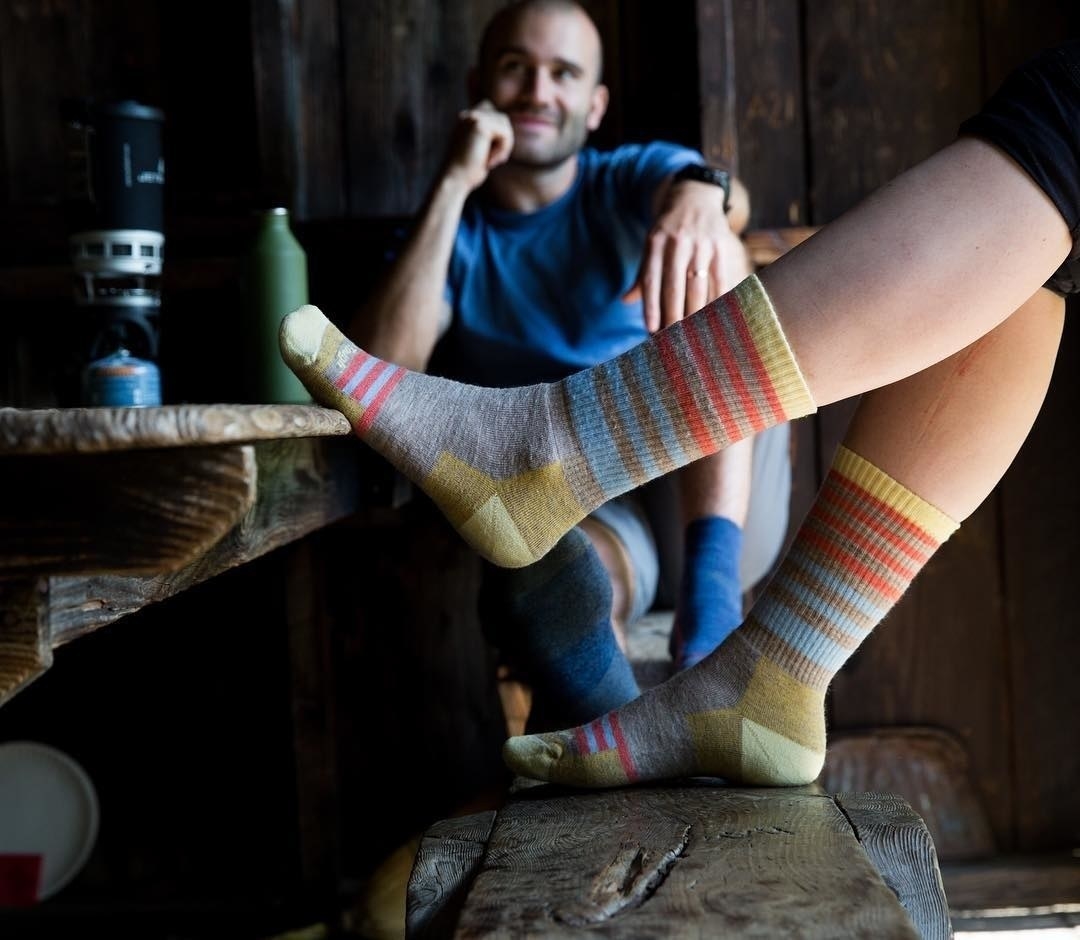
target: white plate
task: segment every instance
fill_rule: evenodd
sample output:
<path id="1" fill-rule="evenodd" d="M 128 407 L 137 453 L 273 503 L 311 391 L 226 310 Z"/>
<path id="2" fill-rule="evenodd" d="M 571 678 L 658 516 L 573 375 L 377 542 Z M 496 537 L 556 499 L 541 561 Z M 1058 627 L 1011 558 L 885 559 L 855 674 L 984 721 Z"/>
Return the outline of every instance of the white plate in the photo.
<path id="1" fill-rule="evenodd" d="M 96 840 L 99 818 L 98 800 L 91 781 L 81 766 L 63 752 L 37 742 L 15 741 L 0 745 L 0 853 L 37 854 L 43 857 L 38 899 L 44 899 L 57 892 L 77 874 L 88 858 Z"/>

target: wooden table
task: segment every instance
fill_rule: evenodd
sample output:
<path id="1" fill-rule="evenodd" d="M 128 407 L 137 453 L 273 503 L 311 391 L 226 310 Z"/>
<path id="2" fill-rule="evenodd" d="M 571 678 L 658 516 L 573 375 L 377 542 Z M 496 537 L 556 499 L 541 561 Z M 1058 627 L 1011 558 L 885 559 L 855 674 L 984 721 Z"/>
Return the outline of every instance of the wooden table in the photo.
<path id="1" fill-rule="evenodd" d="M 407 937 L 577 937 L 948 938 L 952 932 L 933 843 L 923 822 L 903 799 L 889 794 L 824 794 L 815 788 L 737 789 L 702 780 L 673 785 L 586 792 L 537 787 L 520 792 L 501 810 L 437 822 L 424 835 L 407 888 Z"/>
<path id="2" fill-rule="evenodd" d="M 314 405 L 180 405 L 155 408 L 0 410 L 0 701 L 1 705 L 50 667 L 53 648 L 352 514 L 359 503 L 358 446 L 343 415 Z"/>

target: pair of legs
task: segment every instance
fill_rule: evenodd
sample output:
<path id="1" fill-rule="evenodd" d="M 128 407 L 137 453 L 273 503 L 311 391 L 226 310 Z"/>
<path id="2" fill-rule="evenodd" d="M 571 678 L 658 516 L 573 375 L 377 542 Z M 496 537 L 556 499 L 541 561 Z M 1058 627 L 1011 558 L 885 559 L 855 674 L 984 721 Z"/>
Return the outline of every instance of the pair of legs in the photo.
<path id="1" fill-rule="evenodd" d="M 1064 302 L 1042 286 L 1069 255 L 1078 222 L 1075 201 L 1061 201 L 1054 186 L 989 142 L 966 136 L 905 174 L 731 293 L 619 358 L 555 385 L 494 392 L 454 386 L 378 363 L 348 345 L 314 308 L 303 308 L 283 323 L 283 353 L 316 398 L 343 410 L 361 436 L 425 488 L 468 541 L 501 565 L 522 565 L 542 556 L 583 515 L 613 496 L 770 426 L 846 397 L 867 393 L 833 469 L 784 562 L 743 626 L 703 662 L 585 728 L 508 740 L 505 755 L 511 769 L 528 776 L 594 787 L 696 773 L 767 785 L 805 783 L 817 776 L 824 754 L 823 694 L 832 676 L 898 598 L 935 550 L 996 485 L 1030 429 L 1045 393 L 1060 337 Z M 1080 163 L 1071 133 L 1051 133 L 1068 162 L 1054 170 L 1076 186 Z M 1073 47 L 1063 101 L 1080 100 L 1077 48 Z M 1035 143 L 1050 127 L 1025 114 Z"/>
<path id="2" fill-rule="evenodd" d="M 500 650 L 512 678 L 526 684 L 532 696 L 520 697 L 520 684 L 512 682 L 506 692 L 515 696 L 515 713 L 528 703 L 528 729 L 550 729 L 589 720 L 637 697 L 641 693 L 628 657 L 625 630 L 658 603 L 676 608 L 675 625 L 670 646 L 676 671 L 702 659 L 742 622 L 743 592 L 757 583 L 776 561 L 787 527 L 791 477 L 789 427 L 783 424 L 684 470 L 710 464 L 690 491 L 685 471 L 655 482 L 643 497 L 633 492 L 604 504 L 567 534 L 539 562 L 517 569 L 485 567 L 480 608 L 485 634 Z M 757 495 L 752 512 L 749 506 L 751 485 Z"/>

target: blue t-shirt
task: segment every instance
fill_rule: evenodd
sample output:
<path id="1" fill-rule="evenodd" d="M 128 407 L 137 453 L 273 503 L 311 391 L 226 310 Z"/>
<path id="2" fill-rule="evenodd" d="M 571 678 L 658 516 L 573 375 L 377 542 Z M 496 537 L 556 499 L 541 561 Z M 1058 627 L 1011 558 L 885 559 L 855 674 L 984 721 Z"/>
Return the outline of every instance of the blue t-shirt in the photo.
<path id="1" fill-rule="evenodd" d="M 657 188 L 666 177 L 687 164 L 703 162 L 700 153 L 677 145 L 662 142 L 626 145 L 606 153 L 587 148 L 580 153 L 578 173 L 570 190 L 555 202 L 531 214 L 507 211 L 486 203 L 480 191 L 466 202 L 450 261 L 446 291 L 453 317 L 432 358 L 431 371 L 482 386 L 514 386 L 554 380 L 618 355 L 647 338 L 641 302 L 625 303 L 621 298 L 635 281 L 653 216 L 652 202 Z"/>

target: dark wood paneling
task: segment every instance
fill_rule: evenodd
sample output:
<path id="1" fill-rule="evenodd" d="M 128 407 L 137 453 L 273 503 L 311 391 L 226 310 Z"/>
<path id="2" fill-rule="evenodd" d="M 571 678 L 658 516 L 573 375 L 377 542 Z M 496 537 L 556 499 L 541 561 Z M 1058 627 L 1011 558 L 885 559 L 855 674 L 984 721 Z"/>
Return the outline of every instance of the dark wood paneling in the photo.
<path id="1" fill-rule="evenodd" d="M 90 97 L 101 99 L 131 97 L 149 104 L 161 104 L 161 84 L 157 66 L 161 54 L 160 17 L 156 4 L 135 4 L 119 1 L 59 0 L 48 3 L 0 3 L 0 141 L 4 155 L 6 202 L 55 204 L 65 191 L 66 143 L 60 102 L 65 98 Z"/>
<path id="2" fill-rule="evenodd" d="M 1080 311 L 1074 307 L 1068 314 L 1062 347 L 1048 397 L 1031 435 L 1000 486 L 1003 514 L 1002 547 L 1008 596 L 1010 663 L 1009 677 L 1015 693 L 1014 743 L 1016 774 L 1016 828 L 1018 847 L 1029 851 L 1080 845 L 1080 747 L 1080 685 L 1074 675 L 1080 644 L 1080 614 L 1076 609 L 1076 584 L 1080 561 L 1080 494 L 1076 484 L 1076 416 L 1080 410 L 1080 322 L 1076 318 Z"/>
<path id="3" fill-rule="evenodd" d="M 346 206 L 345 175 L 344 115 L 340 66 L 343 56 L 338 31 L 338 4 L 333 0 L 321 0 L 299 4 L 278 0 L 252 0 L 253 61 L 259 146 L 263 175 L 263 193 L 268 202 L 291 207 L 295 218 L 341 217 Z"/>
<path id="4" fill-rule="evenodd" d="M 981 100 L 978 8 L 975 0 L 909 0 L 903 3 L 873 3 L 856 0 L 817 0 L 806 5 L 807 80 L 811 167 L 813 174 L 811 224 L 825 223 L 953 138 L 960 121 L 971 113 Z"/>
<path id="5" fill-rule="evenodd" d="M 464 66 L 472 61 L 483 24 L 500 5 L 499 0 L 480 0 L 440 5 L 422 0 L 371 0 L 363 4 L 341 4 L 342 36 L 346 51 L 344 65 L 349 181 L 349 210 L 358 216 L 405 215 L 417 210 L 443 157 L 447 137 L 457 111 L 467 104 Z"/>
<path id="6" fill-rule="evenodd" d="M 1041 49 L 1069 37 L 1080 35 L 1080 6 L 1068 0 L 1026 0 L 1022 4 L 1012 0 L 980 0 L 984 26 L 985 90 L 987 94 L 994 90 L 1010 70 Z"/>
<path id="7" fill-rule="evenodd" d="M 703 150 L 710 160 L 729 163 L 751 191 L 752 227 L 799 225 L 806 220 L 806 177 L 799 7 L 790 0 L 708 0 L 699 4 L 699 46 Z"/>

